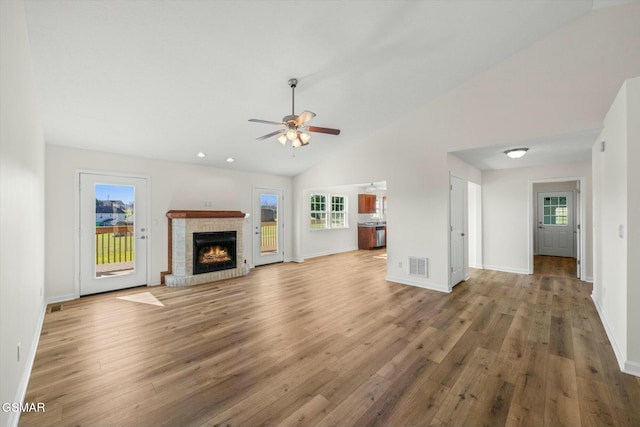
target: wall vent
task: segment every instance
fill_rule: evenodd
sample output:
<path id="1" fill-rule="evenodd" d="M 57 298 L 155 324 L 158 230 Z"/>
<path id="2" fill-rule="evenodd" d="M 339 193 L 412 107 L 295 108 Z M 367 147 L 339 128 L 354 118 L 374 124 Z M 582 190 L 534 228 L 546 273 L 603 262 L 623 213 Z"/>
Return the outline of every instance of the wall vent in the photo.
<path id="1" fill-rule="evenodd" d="M 409 274 L 415 276 L 427 278 L 428 276 L 428 259 L 420 257 L 409 257 Z"/>

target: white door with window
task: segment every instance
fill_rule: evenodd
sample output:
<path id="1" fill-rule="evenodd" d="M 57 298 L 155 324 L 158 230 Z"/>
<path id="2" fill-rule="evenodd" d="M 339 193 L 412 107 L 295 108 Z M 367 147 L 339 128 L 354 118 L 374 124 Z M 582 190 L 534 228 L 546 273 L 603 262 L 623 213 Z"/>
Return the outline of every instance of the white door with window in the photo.
<path id="1" fill-rule="evenodd" d="M 451 251 L 450 256 L 450 263 L 451 267 L 450 274 L 450 285 L 453 286 L 464 280 L 464 240 L 465 236 L 464 227 L 464 201 L 463 180 L 457 176 L 451 175 L 450 178 L 450 247 Z"/>
<path id="2" fill-rule="evenodd" d="M 561 191 L 559 192 L 540 192 L 537 196 L 537 228 L 538 254 L 551 256 L 574 257 L 574 242 L 575 230 L 573 191 Z"/>
<path id="3" fill-rule="evenodd" d="M 253 229 L 253 264 L 256 266 L 280 262 L 284 262 L 284 255 L 283 246 L 284 224 L 282 215 L 283 209 L 283 190 L 277 189 L 254 188 Z"/>
<path id="4" fill-rule="evenodd" d="M 80 194 L 79 199 L 79 241 L 80 295 L 86 295 L 133 287 L 147 284 L 147 252 L 148 248 L 147 213 L 148 182 L 146 178 L 92 173 L 79 173 Z"/>

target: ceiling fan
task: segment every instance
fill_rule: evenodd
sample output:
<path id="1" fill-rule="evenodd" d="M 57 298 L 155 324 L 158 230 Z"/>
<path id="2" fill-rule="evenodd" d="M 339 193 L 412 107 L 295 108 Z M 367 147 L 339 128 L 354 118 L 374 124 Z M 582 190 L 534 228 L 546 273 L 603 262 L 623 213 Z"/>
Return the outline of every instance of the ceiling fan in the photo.
<path id="1" fill-rule="evenodd" d="M 326 134 L 339 135 L 341 130 L 314 126 L 308 126 L 307 122 L 317 115 L 316 114 L 305 110 L 301 115 L 295 115 L 295 89 L 298 83 L 297 79 L 293 78 L 287 82 L 292 89 L 292 113 L 282 118 L 282 122 L 269 121 L 258 119 L 248 119 L 253 122 L 278 125 L 283 126 L 283 128 L 265 135 L 258 137 L 257 140 L 263 140 L 278 135 L 277 141 L 284 145 L 290 140 L 293 148 L 304 146 L 309 143 L 311 136 L 308 132 L 324 133 Z"/>

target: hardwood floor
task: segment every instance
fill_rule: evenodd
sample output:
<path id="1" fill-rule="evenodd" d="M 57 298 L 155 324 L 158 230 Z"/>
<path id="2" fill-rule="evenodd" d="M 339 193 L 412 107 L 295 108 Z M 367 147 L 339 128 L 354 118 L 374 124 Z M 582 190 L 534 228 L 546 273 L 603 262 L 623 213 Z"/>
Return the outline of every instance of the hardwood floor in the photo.
<path id="1" fill-rule="evenodd" d="M 279 264 L 256 268 L 247 277 L 184 288 L 150 287 L 100 295 L 64 303 L 61 311 L 47 313 L 25 402 L 45 402 L 46 413 L 23 413 L 19 425 L 251 426 L 378 425 L 395 426 L 460 425 L 570 425 L 575 426 L 640 425 L 640 380 L 621 372 L 590 297 L 591 285 L 571 278 L 545 275 L 521 275 L 473 269 L 471 279 L 456 286 L 450 295 L 385 281 L 384 250 L 353 252 L 308 260 L 301 264 Z M 164 307 L 122 299 L 154 296 Z"/>
<path id="2" fill-rule="evenodd" d="M 570 278 L 575 278 L 577 275 L 577 267 L 576 258 L 535 255 L 534 258 L 534 274 L 539 274 L 553 276 L 560 276 Z"/>

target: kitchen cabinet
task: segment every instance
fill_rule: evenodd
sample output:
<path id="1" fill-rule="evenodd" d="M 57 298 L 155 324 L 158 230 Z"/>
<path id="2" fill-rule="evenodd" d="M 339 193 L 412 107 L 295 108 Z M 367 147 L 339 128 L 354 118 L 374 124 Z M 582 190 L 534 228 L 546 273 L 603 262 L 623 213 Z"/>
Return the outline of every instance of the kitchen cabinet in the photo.
<path id="1" fill-rule="evenodd" d="M 386 226 L 383 227 L 379 226 L 358 226 L 358 248 L 367 250 L 386 246 Z M 382 228 L 384 231 L 382 234 Z"/>
<path id="2" fill-rule="evenodd" d="M 370 194 L 358 194 L 358 213 L 376 213 L 376 195 Z"/>

